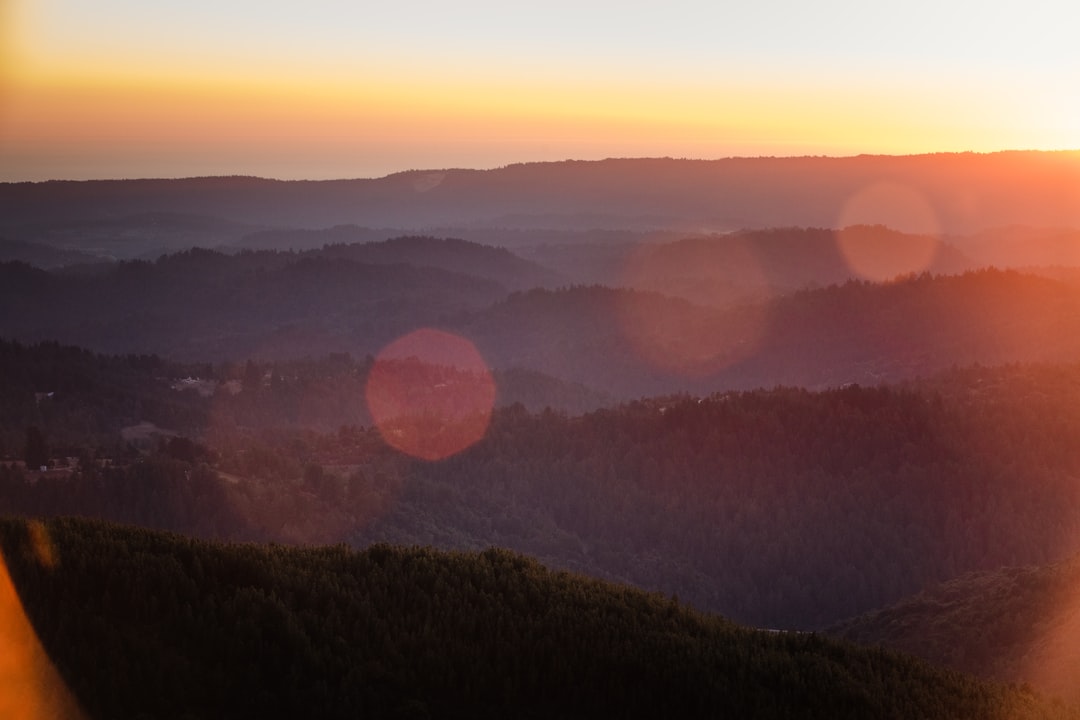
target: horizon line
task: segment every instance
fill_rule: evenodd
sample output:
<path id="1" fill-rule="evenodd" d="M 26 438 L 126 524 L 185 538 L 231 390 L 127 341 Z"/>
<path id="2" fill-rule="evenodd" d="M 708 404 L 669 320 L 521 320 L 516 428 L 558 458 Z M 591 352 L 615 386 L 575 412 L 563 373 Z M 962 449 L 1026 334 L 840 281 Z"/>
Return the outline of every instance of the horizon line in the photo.
<path id="1" fill-rule="evenodd" d="M 303 177 L 274 177 L 241 173 L 223 174 L 163 176 L 98 177 L 78 179 L 70 178 L 50 178 L 42 180 L 0 180 L 0 185 L 24 185 L 58 183 L 133 182 L 164 182 L 202 180 L 255 180 L 269 182 L 310 182 L 314 183 L 337 182 L 374 181 L 412 174 L 462 172 L 492 172 L 519 167 L 543 165 L 557 165 L 574 163 L 591 164 L 615 162 L 655 162 L 659 161 L 712 163 L 717 162 L 755 160 L 850 160 L 864 158 L 891 158 L 896 159 L 947 156 L 985 156 L 1015 154 L 1047 155 L 1080 154 L 1080 147 L 1055 149 L 1017 148 L 986 151 L 966 150 L 911 153 L 875 153 L 867 152 L 852 154 L 733 155 L 713 158 L 664 156 L 613 156 L 595 159 L 569 158 L 558 160 L 526 160 L 486 167 L 446 167 L 412 168 L 371 176 L 346 176 L 321 178 Z"/>

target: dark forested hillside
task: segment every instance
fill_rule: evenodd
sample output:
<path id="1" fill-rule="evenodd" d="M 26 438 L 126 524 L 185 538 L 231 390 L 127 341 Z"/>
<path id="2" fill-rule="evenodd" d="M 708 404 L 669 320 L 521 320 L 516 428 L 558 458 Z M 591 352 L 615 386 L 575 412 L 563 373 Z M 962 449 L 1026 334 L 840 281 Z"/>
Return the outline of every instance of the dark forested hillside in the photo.
<path id="1" fill-rule="evenodd" d="M 121 430 L 126 426 L 146 422 L 188 434 L 197 434 L 205 427 L 209 404 L 195 393 L 181 393 L 172 388 L 172 379 L 206 372 L 207 365 L 183 365 L 150 355 L 103 356 L 75 347 L 50 342 L 27 345 L 0 339 L 0 455 L 21 456 L 27 427 L 34 426 L 43 432 L 53 453 L 77 455 L 81 449 L 115 452 L 122 439 Z"/>
<path id="2" fill-rule="evenodd" d="M 215 545 L 174 536 L 80 521 L 23 522 L 0 521 L 0 541 L 10 577 L 46 651 L 89 717 L 541 717 L 597 717 L 912 718 L 1066 719 L 1077 715 L 1027 692 L 986 685 L 903 656 L 841 644 L 815 635 L 754 633 L 717 618 L 692 612 L 670 599 L 546 569 L 525 557 L 494 549 L 473 555 L 377 546 L 357 554 L 340 546 L 308 549 Z M 4 612 L 20 612 L 14 601 Z"/>

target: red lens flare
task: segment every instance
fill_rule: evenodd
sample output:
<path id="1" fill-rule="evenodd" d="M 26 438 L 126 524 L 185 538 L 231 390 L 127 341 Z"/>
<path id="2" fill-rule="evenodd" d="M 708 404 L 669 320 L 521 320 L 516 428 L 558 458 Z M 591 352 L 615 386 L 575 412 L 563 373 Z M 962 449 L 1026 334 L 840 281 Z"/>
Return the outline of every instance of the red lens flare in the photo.
<path id="1" fill-rule="evenodd" d="M 439 460 L 458 453 L 479 441 L 486 434 L 496 397 L 495 382 L 483 358 L 471 342 L 451 333 L 425 328 L 406 335 L 386 346 L 378 355 L 368 377 L 365 391 L 368 408 L 381 435 L 388 444 L 409 455 L 429 461 Z"/>

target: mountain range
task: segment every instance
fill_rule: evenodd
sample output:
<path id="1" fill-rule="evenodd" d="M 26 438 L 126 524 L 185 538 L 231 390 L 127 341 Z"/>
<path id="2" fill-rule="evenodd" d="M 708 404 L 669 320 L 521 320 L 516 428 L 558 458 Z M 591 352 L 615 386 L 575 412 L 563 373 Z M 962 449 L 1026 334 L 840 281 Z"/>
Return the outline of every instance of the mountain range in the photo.
<path id="1" fill-rule="evenodd" d="M 893 156 L 771 158 L 733 158 L 717 160 L 631 159 L 520 164 L 491 170 L 446 170 L 412 171 L 369 180 L 309 181 L 273 181 L 246 177 L 27 183 L 0 185 L 0 233 L 58 223 L 99 221 L 153 212 L 208 216 L 250 225 L 322 228 L 343 224 L 414 229 L 467 226 L 572 229 L 611 228 L 646 230 L 716 231 L 785 226 L 839 227 L 866 221 L 861 212 L 875 212 L 875 221 L 906 231 L 964 234 L 1014 224 L 1057 227 L 1080 225 L 1076 192 L 1080 160 L 1075 152 L 1005 152 Z"/>

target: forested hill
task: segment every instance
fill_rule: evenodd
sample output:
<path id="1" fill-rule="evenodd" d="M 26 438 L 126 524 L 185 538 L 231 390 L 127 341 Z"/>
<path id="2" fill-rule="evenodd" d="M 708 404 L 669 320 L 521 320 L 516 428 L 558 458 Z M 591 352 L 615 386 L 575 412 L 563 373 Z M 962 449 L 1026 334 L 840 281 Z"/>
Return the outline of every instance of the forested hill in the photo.
<path id="1" fill-rule="evenodd" d="M 27 427 L 34 426 L 45 432 L 54 450 L 76 454 L 81 448 L 114 448 L 120 443 L 122 427 L 143 422 L 151 422 L 189 436 L 197 436 L 206 425 L 208 402 L 196 394 L 176 392 L 173 380 L 207 373 L 208 366 L 173 363 L 152 355 L 107 356 L 53 342 L 25 345 L 0 339 L 0 455 L 20 456 Z"/>
<path id="2" fill-rule="evenodd" d="M 1008 271 L 986 270 L 954 276 L 914 275 L 883 284 L 854 281 L 724 310 L 711 309 L 652 293 L 594 287 L 515 294 L 502 303 L 464 316 L 454 328 L 474 341 L 491 363 L 530 367 L 629 399 L 679 391 L 705 394 L 724 389 L 750 389 L 781 384 L 820 388 L 852 383 L 873 384 L 927 376 L 956 365 L 1041 361 L 1068 362 L 1080 359 L 1080 285 Z"/>
<path id="3" fill-rule="evenodd" d="M 304 250 L 302 257 L 321 257 L 380 265 L 406 264 L 418 267 L 432 267 L 498 282 L 509 290 L 522 290 L 538 287 L 556 287 L 568 284 L 558 273 L 514 254 L 505 248 L 449 237 L 445 238 L 428 236 L 372 236 L 374 231 L 353 226 L 341 226 L 324 230 L 293 230 L 267 231 L 251 235 L 246 240 L 249 247 Z"/>
<path id="4" fill-rule="evenodd" d="M 380 491 L 387 501 L 353 537 L 358 544 L 381 540 L 458 547 L 509 546 L 559 565 L 668 592 L 741 621 L 767 627 L 814 629 L 886 604 L 967 571 L 1058 560 L 1080 550 L 1080 467 L 1074 447 L 1080 430 L 1075 366 L 1070 373 L 1026 368 L 1016 374 L 1037 376 L 1029 393 L 1009 391 L 1025 381 L 974 369 L 957 374 L 956 382 L 973 389 L 950 399 L 886 388 L 849 388 L 820 393 L 791 389 L 637 403 L 576 418 L 508 411 L 498 414 L 485 441 L 444 463 L 412 463 L 401 483 Z M 362 487 L 380 487 L 373 476 Z"/>
<path id="5" fill-rule="evenodd" d="M 74 276 L 43 272 L 18 263 L 0 264 L 0 335 L 28 341 L 57 340 L 111 353 L 152 353 L 201 361 L 225 359 L 300 357 L 338 351 L 373 352 L 402 333 L 420 326 L 436 324 L 459 312 L 483 308 L 504 297 L 507 290 L 496 282 L 430 267 L 364 264 L 344 259 L 267 253 L 228 256 L 208 250 L 194 250 L 161 258 L 156 262 L 126 262 L 106 267 L 97 273 Z"/>
<path id="6" fill-rule="evenodd" d="M 11 578 L 45 649 L 89 717 L 417 718 L 594 717 L 912 718 L 1067 719 L 1078 715 L 1027 692 L 986 685 L 903 656 L 843 644 L 813 635 L 747 631 L 719 618 L 697 614 L 667 598 L 546 569 L 525 557 L 498 550 L 462 555 L 378 545 L 360 553 L 342 547 L 300 548 L 216 545 L 153 532 L 67 519 L 44 523 L 0 520 L 0 541 Z"/>
<path id="7" fill-rule="evenodd" d="M 1000 681 L 1023 682 L 1073 702 L 1080 701 L 1077 669 L 1080 665 L 1080 555 L 1063 562 L 1044 566 L 1010 567 L 988 572 L 967 574 L 881 610 L 841 623 L 828 632 L 867 645 L 879 645 L 918 655 L 938 665 L 950 667 Z"/>
<path id="8" fill-rule="evenodd" d="M 771 228 L 710 235 L 691 235 L 663 243 L 642 243 L 624 253 L 607 273 L 597 273 L 601 277 L 591 282 L 651 291 L 689 300 L 700 305 L 723 307 L 755 299 L 768 299 L 811 287 L 825 286 L 868 277 L 884 282 L 917 271 L 936 275 L 956 274 L 989 266 L 966 256 L 950 243 L 932 235 L 901 233 L 881 225 L 850 225 L 838 230 L 823 228 Z M 582 266 L 589 258 L 584 247 L 562 249 L 562 255 L 577 255 Z M 559 255 L 542 248 L 535 251 L 538 256 Z"/>
<path id="9" fill-rule="evenodd" d="M 46 222 L 76 222 L 157 212 L 207 216 L 262 226 L 319 228 L 345 224 L 415 229 L 462 226 L 658 229 L 711 229 L 723 231 L 776 226 L 832 227 L 860 197 L 875 208 L 877 216 L 855 222 L 879 222 L 907 232 L 913 216 L 938 226 L 936 231 L 954 234 L 1019 223 L 1048 227 L 1080 226 L 1080 214 L 1074 192 L 1080 168 L 1076 152 L 1004 152 L 894 156 L 771 158 L 731 158 L 718 160 L 624 159 L 521 164 L 490 170 L 409 171 L 378 179 L 311 182 L 282 182 L 244 177 L 0 184 L 0 232 Z"/>
<path id="10" fill-rule="evenodd" d="M 1014 565 L 1056 562 L 1080 550 L 1080 468 L 1080 370 L 1075 366 L 970 367 L 912 387 L 850 387 L 815 393 L 791 388 L 641 401 L 577 416 L 514 406 L 496 409 L 484 439 L 458 455 L 436 462 L 413 460 L 390 448 L 376 428 L 348 424 L 317 431 L 293 422 L 328 399 L 349 406 L 349 392 L 333 396 L 334 382 L 288 379 L 264 382 L 257 366 L 255 391 L 221 392 L 196 404 L 191 392 L 178 393 L 206 414 L 198 435 L 144 444 L 142 453 L 102 466 L 80 460 L 67 472 L 26 473 L 0 467 L 0 511 L 31 516 L 81 514 L 219 538 L 268 541 L 420 544 L 459 549 L 508 547 L 552 565 L 680 596 L 688 604 L 762 627 L 814 629 L 878 608 L 963 573 Z M 25 423 L 8 429 L 9 448 L 21 449 Z M 48 442 L 58 442 L 52 425 L 42 424 Z M 350 388 L 363 385 L 350 370 Z M 324 394 L 307 399 L 307 387 Z"/>

